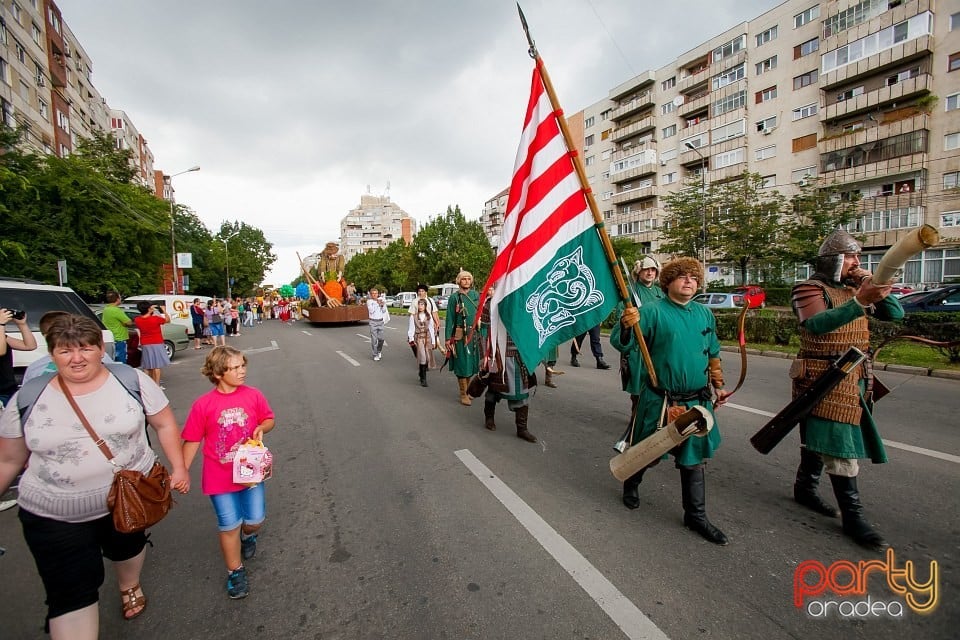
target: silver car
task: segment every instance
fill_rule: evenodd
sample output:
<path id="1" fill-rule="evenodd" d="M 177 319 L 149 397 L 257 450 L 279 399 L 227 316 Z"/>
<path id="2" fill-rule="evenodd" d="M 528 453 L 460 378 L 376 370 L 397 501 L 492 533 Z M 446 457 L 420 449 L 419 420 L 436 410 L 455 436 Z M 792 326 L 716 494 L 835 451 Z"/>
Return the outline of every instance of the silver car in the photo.
<path id="1" fill-rule="evenodd" d="M 744 299 L 741 294 L 731 293 L 703 293 L 694 297 L 692 301 L 698 302 L 710 308 L 730 308 L 734 309 L 743 307 Z"/>

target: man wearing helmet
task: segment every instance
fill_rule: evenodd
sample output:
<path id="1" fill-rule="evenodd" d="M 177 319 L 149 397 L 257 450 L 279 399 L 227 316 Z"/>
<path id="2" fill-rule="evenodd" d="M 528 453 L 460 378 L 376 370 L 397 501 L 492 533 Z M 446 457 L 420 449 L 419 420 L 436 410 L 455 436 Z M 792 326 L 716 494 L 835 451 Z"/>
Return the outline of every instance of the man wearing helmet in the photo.
<path id="1" fill-rule="evenodd" d="M 884 320 L 898 320 L 904 315 L 898 300 L 890 295 L 892 283 L 873 283 L 870 272 L 860 268 L 860 244 L 846 231 L 838 228 L 828 236 L 819 249 L 814 276 L 792 288 L 792 307 L 800 323 L 800 350 L 790 369 L 794 399 L 807 388 L 852 345 L 867 353 L 869 347 L 868 314 Z M 822 471 L 827 470 L 839 505 L 845 534 L 863 547 L 879 550 L 889 545 L 865 520 L 857 486 L 858 459 L 869 457 L 874 463 L 886 462 L 887 458 L 872 412 L 872 374 L 869 360 L 850 374 L 822 400 L 800 424 L 801 458 L 794 487 L 795 500 L 807 508 L 830 517 L 836 517 L 838 512 L 820 498 L 817 491 Z"/>
<path id="2" fill-rule="evenodd" d="M 633 276 L 632 289 L 637 292 L 641 307 L 665 297 L 664 293 L 657 282 L 660 270 L 660 265 L 656 259 L 649 255 L 635 262 L 631 274 Z"/>

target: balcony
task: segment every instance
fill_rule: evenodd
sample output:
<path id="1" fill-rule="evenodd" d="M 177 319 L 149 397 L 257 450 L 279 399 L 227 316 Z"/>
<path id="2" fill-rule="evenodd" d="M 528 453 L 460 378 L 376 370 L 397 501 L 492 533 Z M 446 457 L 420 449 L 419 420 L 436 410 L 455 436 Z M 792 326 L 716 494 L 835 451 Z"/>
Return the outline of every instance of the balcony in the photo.
<path id="1" fill-rule="evenodd" d="M 714 184 L 718 184 L 727 182 L 741 178 L 744 173 L 749 169 L 745 160 L 723 168 L 710 171 L 708 175 L 708 183 Z"/>
<path id="2" fill-rule="evenodd" d="M 742 50 L 737 53 L 727 57 L 717 62 L 711 63 L 708 70 L 710 77 L 723 73 L 745 62 L 747 58 L 747 50 Z M 748 70 L 744 69 L 746 73 Z"/>
<path id="3" fill-rule="evenodd" d="M 682 118 L 699 110 L 703 110 L 708 108 L 711 102 L 712 94 L 709 92 L 705 92 L 694 97 L 690 96 L 686 96 L 686 101 L 677 110 L 677 115 Z"/>
<path id="4" fill-rule="evenodd" d="M 610 175 L 610 181 L 615 184 L 619 184 L 642 176 L 650 175 L 656 173 L 658 166 L 656 163 L 649 163 L 634 167 L 618 173 Z"/>
<path id="5" fill-rule="evenodd" d="M 612 198 L 612 202 L 615 206 L 644 199 L 657 196 L 658 190 L 657 184 L 645 187 L 632 189 L 615 194 Z"/>
<path id="6" fill-rule="evenodd" d="M 705 144 L 696 151 L 684 148 L 686 150 L 681 153 L 679 157 L 679 161 L 682 166 L 687 167 L 693 166 L 695 167 L 705 163 L 708 168 L 710 156 L 709 151 L 709 144 Z M 702 154 L 703 160 L 700 154 Z"/>
<path id="7" fill-rule="evenodd" d="M 643 110 L 653 107 L 655 103 L 655 96 L 651 89 L 640 94 L 629 102 L 620 105 L 610 113 L 609 119 L 616 122 L 632 115 L 639 113 Z"/>
<path id="8" fill-rule="evenodd" d="M 855 27 L 843 30 L 825 37 L 821 37 L 820 47 L 821 51 L 830 51 L 844 45 L 848 42 L 855 40 L 894 24 L 902 22 L 913 16 L 926 11 L 934 10 L 931 6 L 933 0 L 908 0 L 901 5 L 890 10 L 884 11 Z"/>
<path id="9" fill-rule="evenodd" d="M 834 170 L 822 170 L 819 174 L 825 184 L 836 182 L 840 183 L 861 182 L 865 180 L 884 178 L 892 175 L 896 175 L 925 170 L 925 155 L 923 151 L 911 154 L 864 164 L 852 167 L 840 167 Z"/>
<path id="10" fill-rule="evenodd" d="M 935 44 L 933 36 L 926 35 L 903 43 L 852 63 L 820 76 L 819 83 L 819 88 L 824 90 L 834 88 L 862 78 L 879 74 L 892 67 L 911 60 L 928 56 L 933 54 Z"/>
<path id="11" fill-rule="evenodd" d="M 619 101 L 630 96 L 632 93 L 651 85 L 655 82 L 655 74 L 651 71 L 647 71 L 610 90 L 608 98 L 613 101 Z"/>
<path id="12" fill-rule="evenodd" d="M 656 122 L 655 117 L 651 116 L 621 127 L 614 128 L 610 137 L 613 142 L 618 142 L 627 138 L 656 128 Z"/>
<path id="13" fill-rule="evenodd" d="M 649 142 L 642 143 L 623 148 L 611 154 L 610 158 L 608 159 L 611 164 L 628 157 L 636 155 L 650 149 L 656 149 L 656 144 L 653 140 Z"/>
<path id="14" fill-rule="evenodd" d="M 906 100 L 930 92 L 933 85 L 932 76 L 926 72 L 914 77 L 889 86 L 885 86 L 865 93 L 846 100 L 825 105 L 820 111 L 821 121 L 826 123 L 846 117 L 872 111 L 877 111 L 885 105 L 897 101 Z"/>
<path id="15" fill-rule="evenodd" d="M 823 153 L 837 152 L 851 147 L 873 143 L 895 136 L 927 129 L 927 114 L 919 113 L 891 122 L 882 122 L 874 126 L 861 129 L 845 134 L 841 133 L 827 138 L 821 139 L 818 143 L 818 152 Z"/>
<path id="16" fill-rule="evenodd" d="M 683 79 L 678 82 L 677 88 L 681 94 L 697 93 L 707 86 L 707 83 L 710 77 L 708 65 L 699 71 Z"/>
<path id="17" fill-rule="evenodd" d="M 904 209 L 912 207 L 921 207 L 923 201 L 927 196 L 921 190 L 909 193 L 904 193 L 864 198 L 857 202 L 855 209 L 857 218 L 858 217 L 880 211 L 885 211 L 895 209 Z"/>

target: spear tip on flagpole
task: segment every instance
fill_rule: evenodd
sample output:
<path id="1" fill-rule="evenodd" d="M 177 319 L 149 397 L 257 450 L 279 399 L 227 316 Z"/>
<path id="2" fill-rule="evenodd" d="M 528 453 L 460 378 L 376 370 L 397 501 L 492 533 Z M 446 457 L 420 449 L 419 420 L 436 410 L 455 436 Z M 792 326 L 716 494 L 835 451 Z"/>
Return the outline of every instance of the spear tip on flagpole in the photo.
<path id="1" fill-rule="evenodd" d="M 538 52 L 535 43 L 530 34 L 528 26 L 523 11 L 518 1 L 517 6 L 520 19 L 529 45 L 528 52 L 531 58 L 536 59 L 538 58 Z"/>

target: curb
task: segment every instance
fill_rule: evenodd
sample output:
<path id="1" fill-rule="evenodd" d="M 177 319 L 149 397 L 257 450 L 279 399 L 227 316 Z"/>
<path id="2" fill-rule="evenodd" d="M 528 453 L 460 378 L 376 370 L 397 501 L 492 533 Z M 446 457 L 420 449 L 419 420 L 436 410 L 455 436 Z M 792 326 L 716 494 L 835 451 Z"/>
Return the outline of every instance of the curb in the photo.
<path id="1" fill-rule="evenodd" d="M 874 370 L 910 374 L 942 379 L 960 381 L 960 370 L 946 369 L 932 369 L 907 365 L 887 364 L 880 362 L 874 362 Z M 776 351 L 763 351 L 759 349 L 747 348 L 745 352 L 749 355 L 785 359 L 793 359 L 795 354 Z M 739 347 L 721 344 L 721 352 L 739 353 Z"/>

